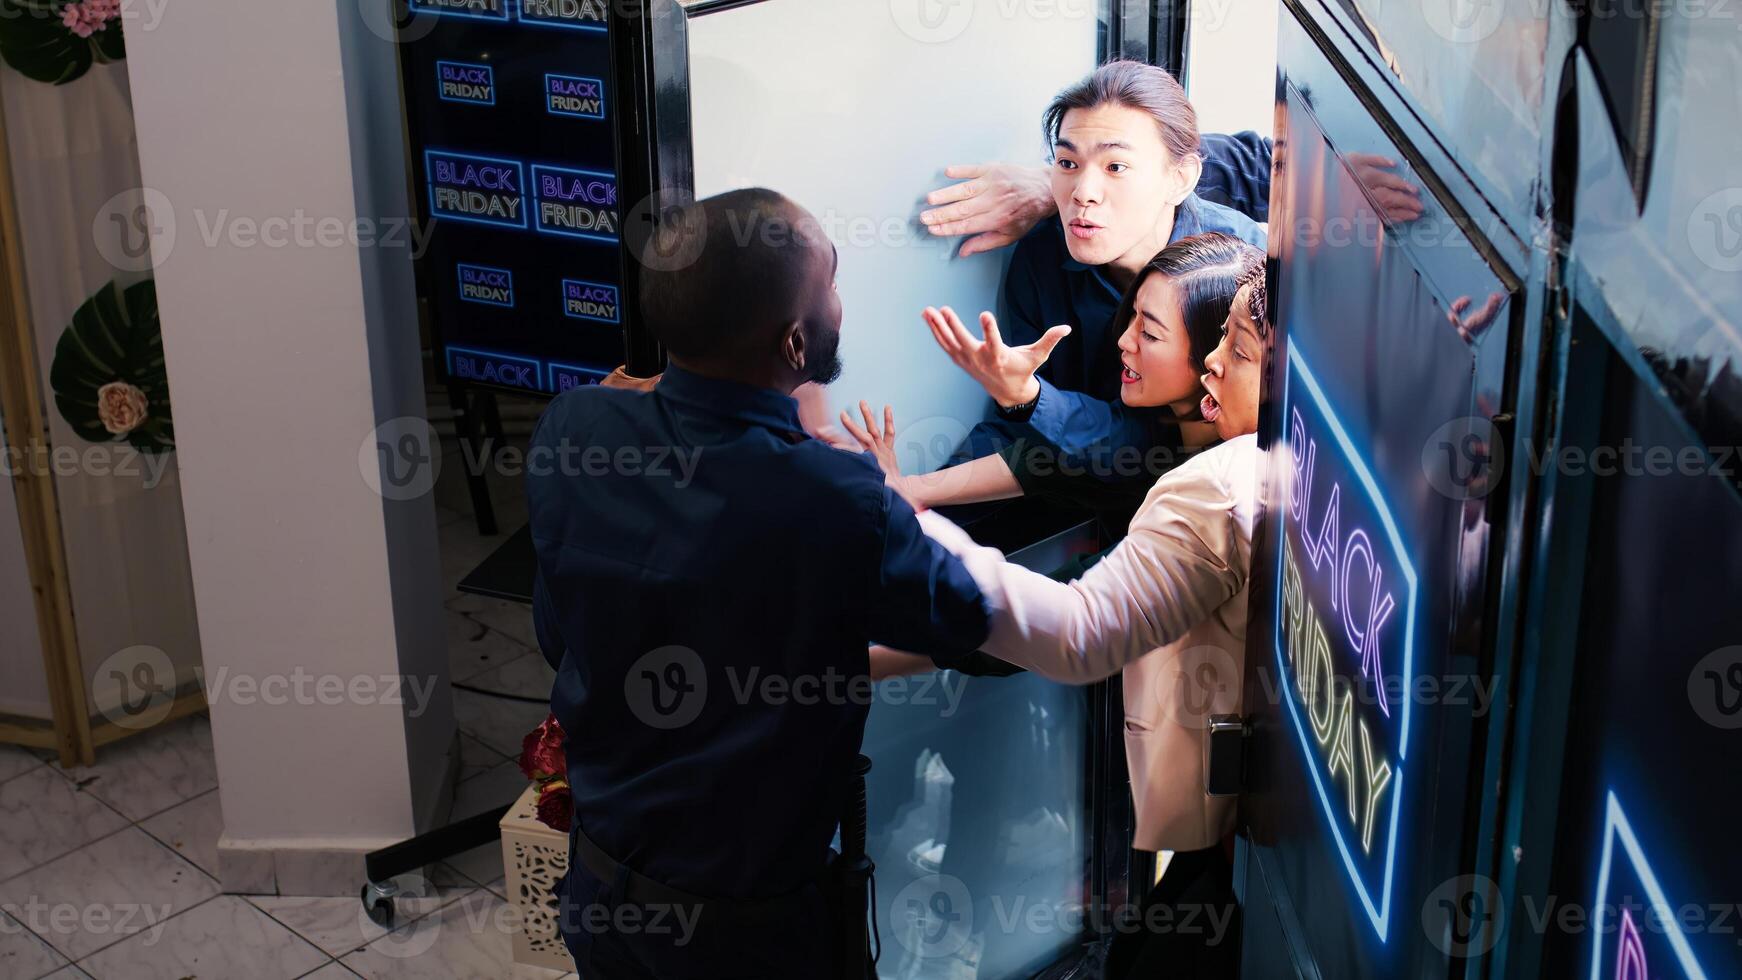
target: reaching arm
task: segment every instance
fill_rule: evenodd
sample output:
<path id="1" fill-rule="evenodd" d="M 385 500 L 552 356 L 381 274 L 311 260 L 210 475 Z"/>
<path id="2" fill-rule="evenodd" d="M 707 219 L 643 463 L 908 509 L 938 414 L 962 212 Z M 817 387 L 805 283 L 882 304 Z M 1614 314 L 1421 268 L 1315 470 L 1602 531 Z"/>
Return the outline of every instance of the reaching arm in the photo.
<path id="1" fill-rule="evenodd" d="M 1046 442 L 1058 450 L 1061 464 L 1084 466 L 1091 476 L 1106 480 L 1115 475 L 1085 465 L 1084 461 L 1093 451 L 1128 447 L 1147 450 L 1157 444 L 1159 428 L 1154 409 L 1132 409 L 1120 402 L 1109 402 L 1084 393 L 1060 389 L 1044 379 L 1037 379 L 1039 391 L 1035 405 L 1025 422 Z"/>
<path id="2" fill-rule="evenodd" d="M 1059 681 L 1084 685 L 1109 676 L 1151 651 L 1178 641 L 1239 591 L 1247 575 L 1250 545 L 1250 482 L 1256 471 L 1247 458 L 1228 468 L 1227 454 L 1206 454 L 1160 480 L 1132 525 L 1129 536 L 1081 579 L 1066 585 L 1005 561 L 997 551 L 977 545 L 955 525 L 931 512 L 920 516 L 925 531 L 960 557 L 984 592 L 993 612 L 991 637 L 980 647 L 990 654 Z"/>
<path id="3" fill-rule="evenodd" d="M 1005 417 L 1027 422 L 1041 439 L 1059 450 L 1059 463 L 1083 467 L 1084 458 L 1096 448 L 1134 447 L 1146 451 L 1157 443 L 1157 430 L 1152 421 L 1155 409 L 1132 410 L 1120 403 L 1057 387 L 1045 375 L 1044 366 L 1053 349 L 1071 333 L 1070 325 L 1043 326 L 1034 308 L 1030 279 L 1019 267 L 1024 253 L 1019 249 L 1005 286 L 1008 325 L 1013 343 L 1005 343 L 997 320 L 989 311 L 980 315 L 983 338 L 975 338 L 951 308 L 927 308 L 922 314 L 938 346 L 985 389 L 998 405 L 1006 411 L 1034 402 L 1025 418 Z M 1111 479 L 1113 474 L 1099 473 L 1102 479 Z"/>
<path id="4" fill-rule="evenodd" d="M 979 314 L 983 338 L 974 338 L 951 307 L 927 308 L 922 315 L 936 342 L 955 364 L 975 379 L 1001 407 L 1010 408 L 1031 401 L 1037 393 L 1038 373 L 1053 350 L 1073 329 L 1067 324 L 1053 326 L 1032 343 L 1016 346 L 1004 344 L 995 315 L 988 311 Z"/>
<path id="5" fill-rule="evenodd" d="M 995 163 L 989 164 L 949 166 L 945 176 L 962 182 L 931 192 L 926 199 L 930 207 L 919 216 L 932 235 L 940 237 L 968 236 L 958 252 L 963 257 L 1007 246 L 1018 240 L 1038 222 L 1056 212 L 1048 168 Z"/>
<path id="6" fill-rule="evenodd" d="M 869 610 L 872 640 L 921 655 L 959 655 L 978 649 L 988 633 L 989 612 L 984 595 L 959 559 L 924 533 L 913 510 L 901 496 L 886 486 L 882 488 L 885 525 L 882 540 L 882 559 Z"/>
<path id="7" fill-rule="evenodd" d="M 900 478 L 902 493 L 919 508 L 926 508 L 1009 499 L 1021 496 L 1023 491 L 1005 458 L 995 454 L 931 473 Z"/>
<path id="8" fill-rule="evenodd" d="M 897 650 L 878 644 L 872 644 L 868 650 L 871 680 L 875 681 L 930 672 L 937 669 L 937 665 L 928 657 Z"/>
<path id="9" fill-rule="evenodd" d="M 932 235 L 940 237 L 966 237 L 958 253 L 964 257 L 1014 244 L 1039 222 L 1058 212 L 1051 188 L 1051 169 L 999 163 L 948 166 L 945 175 L 960 182 L 931 192 L 920 218 Z M 1261 223 L 1267 220 L 1273 142 L 1253 131 L 1234 134 L 1202 134 L 1203 170 L 1196 191 L 1202 197 L 1235 208 Z"/>
<path id="10" fill-rule="evenodd" d="M 875 681 L 930 672 L 939 669 L 954 670 L 967 676 L 980 677 L 1005 677 L 1024 672 L 1022 668 L 977 651 L 962 655 L 936 658 L 909 653 L 873 643 L 868 649 L 871 679 Z"/>
<path id="11" fill-rule="evenodd" d="M 1157 413 L 1152 409 L 1130 410 L 1118 400 L 1106 401 L 1080 392 L 1063 389 L 1053 383 L 1045 362 L 1031 372 L 1033 377 L 1005 383 L 1008 388 L 1018 384 L 1023 393 L 1037 401 L 1024 420 L 1043 441 L 1060 451 L 1054 463 L 1086 469 L 1082 458 L 1094 447 L 1134 446 L 1145 450 L 1154 444 L 1158 434 L 1148 420 Z M 1032 348 L 1050 332 L 1041 317 L 1031 253 L 1018 248 L 1004 283 L 1003 296 L 1010 344 Z M 934 324 L 933 335 L 949 353 L 948 340 L 960 349 L 962 341 L 947 317 L 943 324 Z"/>
<path id="12" fill-rule="evenodd" d="M 885 405 L 881 425 L 867 402 L 860 401 L 861 423 L 843 409 L 840 419 L 848 434 L 857 444 L 856 448 L 871 453 L 884 473 L 887 481 L 916 511 L 931 507 L 999 500 L 1021 496 L 1023 491 L 1006 460 L 1001 455 L 993 454 L 927 474 L 903 477 L 900 470 L 893 409 Z"/>

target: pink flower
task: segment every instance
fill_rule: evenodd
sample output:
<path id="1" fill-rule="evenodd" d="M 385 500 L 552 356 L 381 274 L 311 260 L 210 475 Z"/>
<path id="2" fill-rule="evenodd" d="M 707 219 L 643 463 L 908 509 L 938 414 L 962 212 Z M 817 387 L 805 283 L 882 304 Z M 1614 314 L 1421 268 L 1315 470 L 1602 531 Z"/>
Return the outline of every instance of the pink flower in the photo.
<path id="1" fill-rule="evenodd" d="M 121 0 L 75 0 L 62 7 L 62 24 L 80 38 L 88 38 L 95 32 L 105 30 L 109 21 L 119 18 Z"/>
<path id="2" fill-rule="evenodd" d="M 123 381 L 116 381 L 101 386 L 98 391 L 98 417 L 108 432 L 115 435 L 124 435 L 139 427 L 147 418 L 147 399 L 141 390 Z"/>
<path id="3" fill-rule="evenodd" d="M 93 31 L 84 24 L 81 5 L 77 3 L 72 3 L 62 8 L 62 24 L 80 37 L 89 37 Z"/>

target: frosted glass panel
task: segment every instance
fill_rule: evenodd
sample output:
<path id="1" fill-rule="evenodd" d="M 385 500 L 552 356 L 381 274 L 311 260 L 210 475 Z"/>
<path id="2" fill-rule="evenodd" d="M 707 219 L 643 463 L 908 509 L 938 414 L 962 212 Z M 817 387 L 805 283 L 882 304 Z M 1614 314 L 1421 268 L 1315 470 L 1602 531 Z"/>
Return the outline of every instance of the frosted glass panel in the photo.
<path id="1" fill-rule="evenodd" d="M 767 0 L 695 18 L 690 22 L 691 100 L 696 192 L 699 198 L 742 186 L 766 186 L 790 196 L 817 215 L 841 252 L 838 285 L 845 312 L 842 352 L 847 369 L 830 394 L 842 406 L 864 399 L 893 404 L 923 467 L 938 465 L 987 407 L 986 396 L 938 350 L 919 317 L 924 306 L 951 304 L 960 311 L 994 309 L 1007 252 L 956 259 L 955 243 L 932 239 L 916 219 L 926 193 L 947 183 L 941 170 L 949 164 L 999 159 L 1039 165 L 1046 158 L 1040 115 L 1053 94 L 1094 68 L 1098 31 L 1093 4 L 1015 5 L 963 3 L 939 9 L 969 12 L 965 24 L 922 17 L 932 0 L 888 3 L 859 0 Z"/>

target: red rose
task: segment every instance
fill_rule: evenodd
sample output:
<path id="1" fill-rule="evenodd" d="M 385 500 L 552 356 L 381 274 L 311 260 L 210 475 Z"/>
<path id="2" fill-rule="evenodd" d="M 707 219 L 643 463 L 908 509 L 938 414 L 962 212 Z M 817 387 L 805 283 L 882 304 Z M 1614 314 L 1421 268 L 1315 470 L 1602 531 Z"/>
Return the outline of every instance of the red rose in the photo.
<path id="1" fill-rule="evenodd" d="M 563 732 L 556 718 L 552 715 L 537 728 L 525 736 L 519 766 L 529 780 L 540 781 L 555 778 L 566 778 L 567 771 Z"/>
<path id="2" fill-rule="evenodd" d="M 544 784 L 538 800 L 536 810 L 538 819 L 548 827 L 566 834 L 570 832 L 573 810 L 571 794 L 567 780 L 557 779 Z"/>

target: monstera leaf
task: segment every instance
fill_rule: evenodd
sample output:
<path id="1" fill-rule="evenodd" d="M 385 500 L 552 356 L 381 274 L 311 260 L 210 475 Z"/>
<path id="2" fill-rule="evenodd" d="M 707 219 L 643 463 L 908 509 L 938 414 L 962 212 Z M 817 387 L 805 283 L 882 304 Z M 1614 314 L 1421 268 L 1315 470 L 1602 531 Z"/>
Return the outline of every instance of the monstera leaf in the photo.
<path id="1" fill-rule="evenodd" d="M 149 279 L 123 289 L 113 281 L 80 306 L 56 346 L 49 378 L 58 410 L 77 435 L 91 442 L 127 441 L 142 452 L 160 452 L 174 449 L 174 435 L 154 282 Z"/>
<path id="2" fill-rule="evenodd" d="M 0 58 L 23 75 L 41 82 L 63 84 L 83 76 L 93 64 L 121 60 L 125 55 L 121 20 L 116 18 L 87 38 L 79 37 L 62 22 L 62 11 L 67 5 L 66 0 L 0 0 Z"/>

